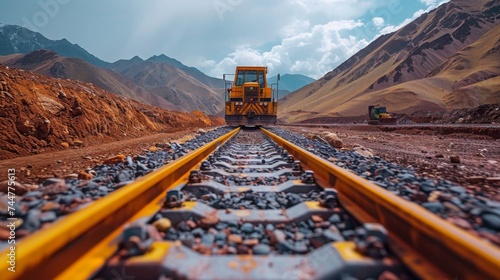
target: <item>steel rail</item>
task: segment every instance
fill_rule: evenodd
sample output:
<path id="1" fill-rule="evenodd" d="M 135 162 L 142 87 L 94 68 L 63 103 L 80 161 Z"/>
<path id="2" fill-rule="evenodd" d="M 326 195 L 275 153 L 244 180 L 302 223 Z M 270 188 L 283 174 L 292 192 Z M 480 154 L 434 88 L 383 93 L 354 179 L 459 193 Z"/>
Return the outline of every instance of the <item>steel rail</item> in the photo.
<path id="1" fill-rule="evenodd" d="M 390 238 L 396 245 L 392 248 L 413 271 L 420 277 L 424 279 L 498 279 L 500 270 L 500 249 L 436 216 L 419 205 L 407 201 L 378 186 L 371 182 L 333 164 L 289 142 L 267 130 L 262 129 L 266 135 L 283 147 L 297 160 L 315 172 L 315 177 L 324 184 L 335 188 L 339 194 L 339 200 L 346 209 L 362 222 L 377 222 L 381 224 L 388 230 Z"/>
<path id="2" fill-rule="evenodd" d="M 239 127 L 190 153 L 156 170 L 84 208 L 61 219 L 48 228 L 42 230 L 16 243 L 16 263 L 15 272 L 11 273 L 8 271 L 9 263 L 4 261 L 0 262 L 0 271 L 2 271 L 2 279 L 54 279 L 63 270 L 75 262 L 91 248 L 93 244 L 97 244 L 111 233 L 122 226 L 126 222 L 136 213 L 168 188 L 181 177 L 185 175 L 202 160 L 215 150 L 219 146 L 237 133 Z M 9 251 L 7 247 L 1 254 L 5 257 Z"/>

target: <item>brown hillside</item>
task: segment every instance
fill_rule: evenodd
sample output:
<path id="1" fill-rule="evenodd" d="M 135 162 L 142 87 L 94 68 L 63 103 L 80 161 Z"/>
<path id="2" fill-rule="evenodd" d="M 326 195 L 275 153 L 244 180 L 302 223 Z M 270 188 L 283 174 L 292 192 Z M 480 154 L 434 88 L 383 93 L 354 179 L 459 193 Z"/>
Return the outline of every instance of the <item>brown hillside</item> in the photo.
<path id="1" fill-rule="evenodd" d="M 154 94 L 163 98 L 173 104 L 188 111 L 200 110 L 208 114 L 215 114 L 223 108 L 223 93 L 215 90 L 204 84 L 178 68 L 166 63 L 154 61 L 144 61 L 137 57 L 130 60 L 122 60 L 113 64 L 111 69 L 129 79 L 130 81 Z"/>
<path id="2" fill-rule="evenodd" d="M 12 69 L 0 64 L 0 128 L 3 132 L 0 137 L 0 159 L 4 159 L 44 152 L 64 149 L 68 147 L 88 146 L 98 143 L 102 143 L 131 138 L 174 129 L 181 127 L 204 127 L 218 125 L 222 125 L 224 120 L 215 118 L 209 118 L 199 112 L 192 114 L 170 111 L 147 105 L 128 98 L 115 95 L 91 84 L 65 79 L 57 79 L 27 71 Z"/>
<path id="3" fill-rule="evenodd" d="M 125 78 L 110 70 L 97 67 L 81 59 L 62 57 L 58 56 L 55 52 L 46 50 L 38 50 L 27 54 L 17 54 L 0 57 L 0 63 L 12 67 L 35 72 L 56 78 L 78 80 L 87 83 L 91 83 L 103 89 L 113 93 L 134 99 L 143 103 L 170 110 L 182 110 L 164 99 L 151 93 L 144 89 L 134 84 Z"/>
<path id="4" fill-rule="evenodd" d="M 369 104 L 383 104 L 392 112 L 408 114 L 420 110 L 441 111 L 462 108 L 469 108 L 490 103 L 500 103 L 498 99 L 498 76 L 500 75 L 498 45 L 500 29 L 498 28 L 500 3 L 496 1 L 460 1 L 456 0 L 442 5 L 430 13 L 424 14 L 395 33 L 383 35 L 335 69 L 317 81 L 287 96 L 281 103 L 279 114 L 281 120 L 290 122 L 322 117 L 347 116 L 365 115 Z M 300 109 L 308 108 L 307 112 Z"/>

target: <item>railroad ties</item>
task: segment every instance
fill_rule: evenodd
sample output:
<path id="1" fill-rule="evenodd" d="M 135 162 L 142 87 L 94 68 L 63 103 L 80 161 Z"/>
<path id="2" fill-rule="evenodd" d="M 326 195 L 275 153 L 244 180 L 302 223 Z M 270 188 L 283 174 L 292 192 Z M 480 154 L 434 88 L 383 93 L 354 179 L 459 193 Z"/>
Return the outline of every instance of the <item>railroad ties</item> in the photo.
<path id="1" fill-rule="evenodd" d="M 404 199 L 361 177 L 326 160 L 306 146 L 302 148 L 277 135 L 273 129 L 245 130 L 235 129 L 157 170 L 140 178 L 115 192 L 22 241 L 18 247 L 19 273 L 13 278 L 107 279 L 380 279 L 495 279 L 500 268 L 500 249 L 452 225 L 420 206 Z"/>
<path id="2" fill-rule="evenodd" d="M 387 251 L 388 236 L 384 228 L 376 224 L 360 224 L 339 204 L 337 192 L 333 189 L 324 189 L 316 184 L 313 172 L 306 170 L 283 149 L 258 130 L 242 131 L 202 162 L 198 170 L 193 170 L 190 174 L 188 183 L 169 190 L 166 194 L 162 209 L 141 223 L 134 224 L 125 229 L 119 251 L 96 277 L 113 278 L 113 271 L 127 271 L 142 278 L 157 279 L 161 276 L 168 278 L 205 279 L 331 279 L 350 276 L 359 279 L 376 278 L 383 273 L 399 275 L 405 274 L 404 268 Z M 160 241 L 145 233 L 140 241 L 133 232 L 148 232 L 148 224 L 159 230 Z M 164 253 L 148 252 L 163 247 Z"/>

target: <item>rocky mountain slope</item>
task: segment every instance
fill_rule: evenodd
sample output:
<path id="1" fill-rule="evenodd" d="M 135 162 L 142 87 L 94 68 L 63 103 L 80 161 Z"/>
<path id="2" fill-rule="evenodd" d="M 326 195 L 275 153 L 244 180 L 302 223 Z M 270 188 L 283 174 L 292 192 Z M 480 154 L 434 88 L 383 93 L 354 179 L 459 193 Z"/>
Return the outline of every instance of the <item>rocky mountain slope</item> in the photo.
<path id="1" fill-rule="evenodd" d="M 315 81 L 314 79 L 304 75 L 296 74 L 285 74 L 280 76 L 279 87 L 279 91 L 278 98 L 282 98 L 291 92 L 293 92 Z M 277 76 L 268 77 L 268 84 L 277 83 Z"/>
<path id="2" fill-rule="evenodd" d="M 20 53 L 25 54 L 41 49 L 45 49 L 54 51 L 62 56 L 73 58 L 79 58 L 99 67 L 104 67 L 110 64 L 94 56 L 78 45 L 70 43 L 67 39 L 55 40 L 51 40 L 38 33 L 17 25 L 10 25 L 0 24 L 0 55 L 7 55 Z"/>
<path id="3" fill-rule="evenodd" d="M 218 89 L 222 89 L 221 92 L 223 91 L 224 85 L 224 81 L 221 79 L 208 76 L 196 68 L 194 67 L 189 67 L 185 65 L 177 60 L 169 57 L 163 54 L 157 55 L 151 57 L 146 61 L 155 62 L 161 62 L 166 63 L 175 67 L 183 71 L 197 80 L 211 88 L 216 90 Z"/>
<path id="4" fill-rule="evenodd" d="M 168 111 L 141 103 L 125 97 L 118 96 L 91 84 L 67 79 L 53 78 L 27 71 L 12 69 L 0 64 L 0 128 L 3 132 L 0 136 L 0 159 L 4 159 L 48 151 L 87 146 L 141 136 L 182 127 L 204 127 L 218 125 L 222 125 L 224 121 L 219 118 L 209 118 L 199 111 L 191 113 Z"/>
<path id="5" fill-rule="evenodd" d="M 500 2 L 491 0 L 470 1 L 453 0 L 421 16 L 398 31 L 378 38 L 365 48 L 317 81 L 285 97 L 281 103 L 279 114 L 282 121 L 301 121 L 313 118 L 341 116 L 356 116 L 365 114 L 369 105 L 376 104 L 385 105 L 389 111 L 399 113 L 410 113 L 421 110 L 441 111 L 464 108 L 476 107 L 483 104 L 500 103 L 499 93 L 500 59 L 500 27 Z"/>
<path id="6" fill-rule="evenodd" d="M 21 69 L 30 70 L 55 77 L 69 78 L 92 83 L 114 93 L 132 98 L 161 108 L 187 111 L 200 110 L 208 114 L 214 114 L 222 110 L 223 92 L 224 85 L 222 79 L 210 77 L 193 67 L 189 67 L 176 60 L 165 55 L 154 56 L 145 61 L 137 57 L 130 60 L 120 60 L 114 63 L 108 63 L 97 58 L 76 44 L 72 44 L 65 39 L 59 40 L 51 40 L 36 32 L 31 31 L 23 27 L 12 25 L 0 25 L 0 54 L 8 57 L 0 57 L 0 63 Z M 39 52 L 41 49 L 55 51 L 58 56 Z M 18 54 L 24 54 L 28 56 L 20 64 L 16 61 L 24 57 Z M 168 81 L 160 77 L 161 74 L 167 77 Z M 166 71 L 170 73 L 161 73 L 157 71 Z M 129 75 L 134 72 L 134 76 Z"/>
<path id="7" fill-rule="evenodd" d="M 136 85 L 145 89 L 151 93 L 161 97 L 180 108 L 189 111 L 196 110 L 200 110 L 208 114 L 215 114 L 223 108 L 223 90 L 216 90 L 198 80 L 184 71 L 172 65 L 153 59 L 145 61 L 138 57 L 128 60 L 119 60 L 111 65 L 110 69 L 123 76 Z"/>
<path id="8" fill-rule="evenodd" d="M 128 97 L 147 104 L 169 110 L 189 111 L 200 110 L 208 114 L 215 114 L 223 108 L 223 89 L 213 89 L 182 70 L 165 62 L 150 60 L 145 61 L 138 57 L 134 57 L 130 60 L 120 60 L 110 65 L 110 69 L 97 67 L 81 59 L 62 57 L 52 51 L 44 50 L 38 50 L 27 54 L 16 54 L 4 56 L 0 56 L 0 63 L 15 68 L 32 71 L 57 78 L 72 79 L 94 84 L 99 87 L 116 94 Z M 203 78 L 208 84 L 217 84 L 218 80 L 207 76 L 200 72 L 199 77 Z"/>
<path id="9" fill-rule="evenodd" d="M 42 50 L 38 50 L 27 54 L 17 54 L 0 57 L 0 63 L 15 68 L 31 71 L 56 78 L 78 80 L 87 83 L 91 83 L 103 89 L 116 94 L 131 98 L 146 104 L 170 110 L 183 110 L 159 96 L 153 94 L 131 82 L 127 79 L 111 70 L 97 67 L 81 59 L 62 57 L 52 51 Z"/>

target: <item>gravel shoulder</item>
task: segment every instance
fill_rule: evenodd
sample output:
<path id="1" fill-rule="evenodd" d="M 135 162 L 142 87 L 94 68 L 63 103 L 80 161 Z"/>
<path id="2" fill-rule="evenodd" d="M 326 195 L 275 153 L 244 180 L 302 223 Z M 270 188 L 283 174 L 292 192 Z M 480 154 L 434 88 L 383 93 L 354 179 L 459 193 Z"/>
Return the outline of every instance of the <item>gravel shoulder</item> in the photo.
<path id="1" fill-rule="evenodd" d="M 459 133 L 442 135 L 434 130 L 429 130 L 404 128 L 391 131 L 382 131 L 379 127 L 371 126 L 346 126 L 342 125 L 327 128 L 286 126 L 282 128 L 298 133 L 319 133 L 325 131 L 335 133 L 342 140 L 343 148 L 350 150 L 355 149 L 362 150 L 408 168 L 412 168 L 421 175 L 449 180 L 460 185 L 468 186 L 476 182 L 485 183 L 494 186 L 499 186 L 500 182 L 493 179 L 500 177 L 500 139 L 475 134 Z M 107 158 L 122 154 L 126 156 L 142 154 L 159 143 L 166 143 L 172 141 L 182 142 L 194 136 L 196 129 L 191 128 L 167 133 L 160 133 L 142 137 L 87 147 L 70 148 L 63 151 L 46 153 L 0 161 L 0 170 L 15 168 L 19 183 L 37 183 L 38 180 L 53 176 L 62 177 L 72 173 L 77 173 L 100 163 Z M 461 163 L 451 163 L 450 157 L 458 156 Z"/>
<path id="2" fill-rule="evenodd" d="M 500 187 L 500 182 L 494 178 L 500 177 L 500 139 L 494 139 L 493 137 L 471 133 L 459 133 L 441 134 L 439 128 L 434 129 L 424 129 L 403 127 L 389 131 L 383 131 L 382 127 L 363 125 L 365 126 L 350 126 L 341 125 L 329 127 L 296 127 L 286 126 L 282 128 L 298 133 L 312 133 L 317 134 L 326 131 L 337 134 L 343 144 L 343 149 L 351 150 L 356 149 L 373 154 L 391 162 L 396 163 L 404 167 L 415 170 L 417 174 L 433 178 L 444 179 L 465 186 L 476 184 L 485 184 Z M 450 157 L 458 157 L 460 163 L 452 163 Z M 498 194 L 496 199 L 500 200 Z"/>
<path id="3" fill-rule="evenodd" d="M 404 128 L 383 132 L 380 127 L 370 126 L 295 127 L 288 126 L 283 128 L 294 133 L 319 136 L 325 131 L 336 135 L 345 150 L 353 150 L 366 156 L 377 156 L 389 162 L 397 164 L 406 169 L 414 170 L 415 174 L 428 178 L 444 179 L 461 186 L 459 189 L 477 201 L 486 203 L 497 209 L 500 201 L 500 149 L 499 140 L 489 136 L 483 136 L 471 133 L 461 133 L 441 134 L 429 129 Z M 102 164 L 105 160 L 120 155 L 128 156 L 143 155 L 148 152 L 164 147 L 164 143 L 175 142 L 182 143 L 196 136 L 197 130 L 189 128 L 168 133 L 163 133 L 88 147 L 71 148 L 64 151 L 46 153 L 0 161 L 0 168 L 7 176 L 7 170 L 16 169 L 17 182 L 24 183 L 29 190 L 37 190 L 42 182 L 49 178 L 65 178 L 72 174 L 77 174 L 94 166 Z M 486 224 L 484 221 L 465 220 L 469 215 L 457 215 L 449 215 L 448 220 L 466 229 Z M 477 234 L 500 246 L 500 237 L 496 231 L 484 231 Z M 496 228 L 500 228 L 500 220 L 487 220 Z M 487 212 L 484 216 L 499 218 L 495 211 L 493 215 Z M 85 199 L 77 199 L 76 203 L 87 203 Z M 444 206 L 455 208 L 449 203 L 443 202 Z M 427 201 L 427 195 L 421 199 Z M 26 198 L 28 203 L 34 200 Z M 446 196 L 440 194 L 440 198 Z M 68 195 L 69 199 L 75 199 Z"/>
<path id="4" fill-rule="evenodd" d="M 77 173 L 101 163 L 106 159 L 121 154 L 129 156 L 144 154 L 147 150 L 152 149 L 159 144 L 174 141 L 181 143 L 195 136 L 196 129 L 189 128 L 167 133 L 160 133 L 132 139 L 128 139 L 100 145 L 95 145 L 87 147 L 79 147 L 69 148 L 63 151 L 51 152 L 5 160 L 0 161 L 0 169 L 6 173 L 8 169 L 15 169 L 18 182 L 29 184 L 35 184 L 46 178 L 63 178 L 72 173 Z"/>

